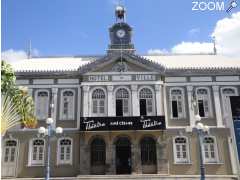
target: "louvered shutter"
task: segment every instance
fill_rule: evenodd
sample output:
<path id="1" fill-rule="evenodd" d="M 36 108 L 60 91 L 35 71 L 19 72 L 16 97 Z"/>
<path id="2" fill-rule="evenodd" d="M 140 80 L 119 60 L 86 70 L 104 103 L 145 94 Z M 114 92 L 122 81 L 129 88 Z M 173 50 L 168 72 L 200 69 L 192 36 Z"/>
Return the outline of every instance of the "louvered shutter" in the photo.
<path id="1" fill-rule="evenodd" d="M 147 114 L 150 114 L 150 116 L 153 112 L 153 100 L 151 99 L 147 99 Z"/>
<path id="2" fill-rule="evenodd" d="M 104 107 L 104 103 L 105 105 L 104 100 L 99 100 L 99 113 L 102 114 L 103 114 L 105 110 Z"/>
<path id="3" fill-rule="evenodd" d="M 93 113 L 96 114 L 97 114 L 98 104 L 97 100 L 94 100 L 92 101 L 93 105 Z"/>
<path id="4" fill-rule="evenodd" d="M 208 99 L 205 98 L 203 104 L 204 102 L 204 107 L 205 117 L 209 117 L 210 113 L 209 115 L 209 104 Z"/>
<path id="5" fill-rule="evenodd" d="M 73 120 L 74 118 L 74 95 L 70 96 L 68 96 L 68 119 Z"/>
<path id="6" fill-rule="evenodd" d="M 124 115 L 128 115 L 129 110 L 128 107 L 128 99 L 123 99 L 123 111 Z"/>

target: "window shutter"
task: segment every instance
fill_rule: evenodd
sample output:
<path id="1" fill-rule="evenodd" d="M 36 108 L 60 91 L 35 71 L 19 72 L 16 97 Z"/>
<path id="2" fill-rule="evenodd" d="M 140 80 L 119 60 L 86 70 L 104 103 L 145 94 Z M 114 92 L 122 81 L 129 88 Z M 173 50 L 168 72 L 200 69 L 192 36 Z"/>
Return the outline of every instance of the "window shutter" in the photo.
<path id="1" fill-rule="evenodd" d="M 209 104 L 208 99 L 204 99 L 204 103 L 203 101 L 204 105 L 204 109 L 205 115 L 207 118 L 209 115 Z"/>
<path id="2" fill-rule="evenodd" d="M 73 120 L 74 118 L 74 96 L 68 96 L 68 103 L 69 101 L 68 106 L 68 111 L 69 115 L 68 113 L 68 119 L 69 119 Z"/>
<path id="3" fill-rule="evenodd" d="M 154 100 L 150 99 L 147 99 L 147 113 L 152 114 L 153 112 L 153 105 L 152 101 Z"/>
<path id="4" fill-rule="evenodd" d="M 105 104 L 104 100 L 99 100 L 99 113 L 102 114 L 104 113 L 105 109 L 104 108 L 104 104 Z"/>
<path id="5" fill-rule="evenodd" d="M 97 100 L 94 100 L 92 101 L 93 105 L 93 113 L 96 114 L 97 114 L 97 108 L 98 104 Z"/>
<path id="6" fill-rule="evenodd" d="M 128 99 L 123 99 L 123 112 L 126 116 L 127 115 L 129 111 L 128 108 Z"/>

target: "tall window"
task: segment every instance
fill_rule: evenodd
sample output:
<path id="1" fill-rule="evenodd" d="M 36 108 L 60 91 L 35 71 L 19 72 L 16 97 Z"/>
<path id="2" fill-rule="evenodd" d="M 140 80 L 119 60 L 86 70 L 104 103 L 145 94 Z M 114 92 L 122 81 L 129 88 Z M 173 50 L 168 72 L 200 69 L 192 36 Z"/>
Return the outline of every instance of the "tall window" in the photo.
<path id="1" fill-rule="evenodd" d="M 30 145 L 31 153 L 31 160 L 30 164 L 33 165 L 43 165 L 44 163 L 44 151 L 45 143 L 43 139 L 34 139 Z"/>
<path id="2" fill-rule="evenodd" d="M 222 89 L 222 95 L 223 107 L 223 111 L 225 116 L 230 114 L 231 110 L 230 97 L 231 96 L 237 96 L 237 94 L 238 94 L 236 89 L 232 87 L 225 87 L 223 88 Z"/>
<path id="3" fill-rule="evenodd" d="M 58 164 L 71 164 L 72 162 L 72 139 L 68 138 L 63 138 L 58 141 Z"/>
<path id="4" fill-rule="evenodd" d="M 152 165 L 156 164 L 156 143 L 154 139 L 150 137 L 146 137 L 142 139 L 140 143 L 141 145 L 141 160 L 143 165 Z"/>
<path id="5" fill-rule="evenodd" d="M 176 163 L 185 163 L 189 162 L 189 160 L 188 145 L 187 138 L 185 137 L 176 137 L 175 139 L 174 137 L 174 142 L 173 146 L 174 144 L 173 150 L 174 148 L 174 158 Z"/>
<path id="6" fill-rule="evenodd" d="M 117 90 L 116 95 L 116 116 L 128 116 L 129 114 L 129 94 L 127 90 L 123 88 L 121 88 Z"/>
<path id="7" fill-rule="evenodd" d="M 182 89 L 173 89 L 170 91 L 171 107 L 171 114 L 172 118 L 184 118 L 185 114 L 184 101 L 184 93 Z"/>
<path id="8" fill-rule="evenodd" d="M 47 118 L 48 117 L 49 105 L 49 92 L 47 91 L 37 91 L 37 93 L 35 99 L 36 115 L 38 119 L 42 120 Z"/>
<path id="9" fill-rule="evenodd" d="M 93 91 L 92 96 L 92 112 L 94 116 L 101 116 L 105 114 L 105 94 L 103 90 L 101 89 L 97 89 Z"/>
<path id="10" fill-rule="evenodd" d="M 93 140 L 91 144 L 91 165 L 105 165 L 106 153 L 106 146 L 104 140 L 97 138 Z"/>
<path id="11" fill-rule="evenodd" d="M 202 117 L 209 117 L 210 115 L 210 98 L 209 89 L 205 88 L 201 88 L 197 89 L 197 102 L 199 114 Z"/>
<path id="12" fill-rule="evenodd" d="M 4 163 L 11 163 L 15 162 L 16 159 L 17 141 L 13 140 L 8 140 L 5 142 L 4 151 Z"/>
<path id="13" fill-rule="evenodd" d="M 63 120 L 73 120 L 74 118 L 74 91 L 70 90 L 66 90 L 62 92 L 61 97 L 61 105 L 60 118 Z"/>
<path id="14" fill-rule="evenodd" d="M 139 94 L 140 113 L 141 117 L 143 114 L 143 116 L 148 115 L 153 115 L 153 95 L 152 91 L 148 88 L 142 88 Z"/>
<path id="15" fill-rule="evenodd" d="M 217 160 L 217 152 L 215 139 L 212 137 L 205 137 L 203 140 L 203 147 L 204 155 L 204 159 L 206 163 L 216 162 Z"/>

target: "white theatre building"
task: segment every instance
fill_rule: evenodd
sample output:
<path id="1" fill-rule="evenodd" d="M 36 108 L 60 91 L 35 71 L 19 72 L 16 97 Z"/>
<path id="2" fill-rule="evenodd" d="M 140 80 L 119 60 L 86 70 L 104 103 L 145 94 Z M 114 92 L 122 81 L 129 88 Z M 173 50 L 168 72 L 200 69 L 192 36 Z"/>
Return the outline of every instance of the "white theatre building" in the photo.
<path id="1" fill-rule="evenodd" d="M 151 55 L 141 56 L 136 53 L 132 39 L 132 28 L 124 20 L 124 14 L 116 14 L 117 20 L 109 30 L 110 42 L 106 54 L 101 56 L 44 57 L 30 58 L 13 64 L 19 86 L 27 86 L 30 94 L 34 99 L 38 121 L 38 127 L 46 125 L 45 121 L 49 116 L 54 118 L 53 127 L 63 126 L 63 135 L 52 138 L 51 143 L 52 148 L 51 155 L 51 177 L 73 177 L 81 179 L 91 174 L 96 179 L 95 175 L 110 176 L 115 179 L 120 178 L 115 174 L 123 174 L 129 179 L 136 177 L 147 179 L 163 177 L 167 179 L 185 178 L 199 179 L 200 170 L 199 165 L 199 151 L 197 134 L 194 130 L 196 123 L 196 115 L 200 114 L 202 123 L 209 126 L 209 132 L 203 137 L 202 148 L 203 160 L 207 177 L 214 179 L 235 179 L 239 172 L 239 164 L 234 133 L 229 96 L 239 96 L 240 90 L 240 59 L 213 54 L 161 55 Z M 43 177 L 45 171 L 46 152 L 47 140 L 39 135 L 37 129 L 31 129 L 16 127 L 6 133 L 3 139 L 2 160 L 2 177 Z M 50 108 L 50 103 L 54 103 L 54 109 Z"/>

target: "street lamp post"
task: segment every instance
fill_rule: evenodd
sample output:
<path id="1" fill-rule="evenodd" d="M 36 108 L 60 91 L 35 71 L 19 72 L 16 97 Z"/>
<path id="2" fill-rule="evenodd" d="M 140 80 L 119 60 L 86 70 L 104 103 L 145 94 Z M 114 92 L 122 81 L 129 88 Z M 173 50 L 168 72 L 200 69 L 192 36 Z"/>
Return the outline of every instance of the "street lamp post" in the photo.
<path id="1" fill-rule="evenodd" d="M 200 166 L 200 180 L 205 180 L 205 169 L 203 161 L 202 146 L 203 138 L 206 133 L 208 133 L 209 129 L 210 128 L 206 125 L 202 125 L 204 124 L 200 122 L 201 120 L 200 114 L 195 116 L 196 120 L 196 125 L 193 130 L 195 129 L 197 131 L 198 139 L 199 154 Z"/>
<path id="2" fill-rule="evenodd" d="M 55 134 L 54 133 L 58 134 L 62 134 L 63 130 L 61 127 L 58 127 L 55 129 L 52 128 L 53 120 L 53 118 L 47 118 L 46 122 L 47 126 L 47 130 L 45 127 L 41 127 L 38 129 L 38 133 L 43 136 L 47 137 L 47 143 L 46 141 L 47 149 L 47 155 L 46 166 L 45 164 L 46 168 L 45 180 L 49 180 L 50 178 L 50 163 L 51 147 L 50 141 L 51 137 Z M 51 104 L 51 107 L 53 107 L 53 104 Z"/>

